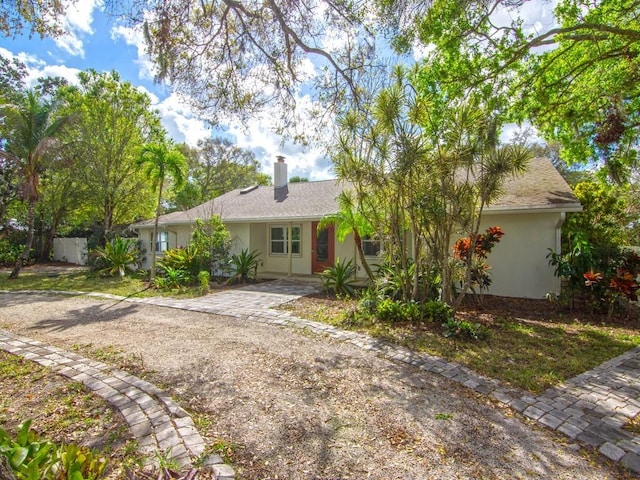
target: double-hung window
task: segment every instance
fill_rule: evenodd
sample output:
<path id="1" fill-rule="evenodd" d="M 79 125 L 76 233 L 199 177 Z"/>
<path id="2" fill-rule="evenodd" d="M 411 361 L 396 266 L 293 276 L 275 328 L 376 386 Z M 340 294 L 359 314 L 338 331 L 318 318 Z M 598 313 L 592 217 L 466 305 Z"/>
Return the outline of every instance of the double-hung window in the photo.
<path id="1" fill-rule="evenodd" d="M 285 255 L 289 253 L 289 236 L 288 238 L 289 227 L 285 225 L 274 225 L 270 227 L 270 255 Z M 298 256 L 301 252 L 301 227 L 298 225 L 290 226 L 291 230 L 291 253 Z"/>
<path id="2" fill-rule="evenodd" d="M 156 248 L 156 252 L 163 252 L 167 250 L 168 250 L 169 243 L 168 232 L 164 231 L 159 231 L 158 233 L 157 231 Z"/>
<path id="3" fill-rule="evenodd" d="M 380 240 L 367 235 L 363 237 L 361 241 L 363 252 L 365 256 L 377 257 L 379 255 L 381 248 L 381 244 Z"/>

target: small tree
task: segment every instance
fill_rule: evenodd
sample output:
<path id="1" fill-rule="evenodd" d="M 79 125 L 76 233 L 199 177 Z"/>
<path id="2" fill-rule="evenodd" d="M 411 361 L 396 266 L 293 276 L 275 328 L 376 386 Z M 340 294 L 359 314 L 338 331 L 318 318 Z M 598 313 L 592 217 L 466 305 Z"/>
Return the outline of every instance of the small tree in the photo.
<path id="1" fill-rule="evenodd" d="M 349 233 L 353 235 L 355 245 L 362 265 L 370 280 L 374 281 L 374 276 L 365 256 L 362 245 L 362 238 L 373 234 L 374 230 L 363 214 L 358 211 L 351 191 L 344 191 L 337 197 L 339 208 L 338 212 L 326 215 L 322 218 L 318 225 L 318 231 L 325 229 L 332 224 L 336 227 L 336 234 L 338 241 L 344 242 Z"/>
<path id="2" fill-rule="evenodd" d="M 200 253 L 202 260 L 202 265 L 201 270 L 207 270 L 212 276 L 227 263 L 227 258 L 230 246 L 230 237 L 229 232 L 219 216 L 214 214 L 206 222 L 200 219 L 196 219 L 195 228 L 192 234 L 191 244 Z"/>
<path id="3" fill-rule="evenodd" d="M 157 242 L 158 221 L 162 211 L 162 199 L 164 184 L 168 176 L 172 179 L 176 187 L 181 187 L 186 179 L 186 170 L 187 166 L 183 155 L 177 149 L 170 149 L 161 144 L 150 144 L 143 147 L 137 162 L 144 170 L 146 176 L 151 182 L 153 190 L 158 192 L 156 212 L 152 237 L 153 237 L 150 276 L 150 281 L 154 281 L 156 265 L 156 251 L 155 242 Z"/>
<path id="4" fill-rule="evenodd" d="M 415 82 L 410 81 L 405 71 L 399 68 L 395 72 L 392 85 L 378 93 L 369 111 L 351 111 L 341 118 L 339 135 L 334 156 L 335 169 L 339 177 L 353 183 L 357 202 L 370 224 L 379 228 L 387 263 L 401 270 L 396 277 L 402 280 L 402 296 L 404 300 L 420 300 L 425 289 L 422 283 L 435 269 L 440 275 L 440 299 L 455 308 L 459 306 L 472 281 L 472 266 L 476 252 L 472 251 L 465 263 L 465 270 L 459 295 L 453 289 L 453 271 L 451 246 L 455 235 L 468 236 L 474 242 L 478 235 L 483 209 L 500 197 L 505 179 L 525 170 L 531 154 L 526 147 L 498 144 L 498 118 L 491 114 L 488 105 L 477 98 L 463 100 L 446 98 L 437 87 L 414 72 Z"/>

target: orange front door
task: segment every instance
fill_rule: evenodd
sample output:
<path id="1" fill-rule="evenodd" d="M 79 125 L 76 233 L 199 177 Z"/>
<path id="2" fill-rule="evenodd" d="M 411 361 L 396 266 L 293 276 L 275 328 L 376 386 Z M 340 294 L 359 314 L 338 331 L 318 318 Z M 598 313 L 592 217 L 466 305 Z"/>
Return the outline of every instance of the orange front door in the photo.
<path id="1" fill-rule="evenodd" d="M 334 265 L 334 228 L 331 226 L 318 232 L 317 226 L 319 222 L 312 222 L 312 273 L 320 273 L 330 266 Z"/>

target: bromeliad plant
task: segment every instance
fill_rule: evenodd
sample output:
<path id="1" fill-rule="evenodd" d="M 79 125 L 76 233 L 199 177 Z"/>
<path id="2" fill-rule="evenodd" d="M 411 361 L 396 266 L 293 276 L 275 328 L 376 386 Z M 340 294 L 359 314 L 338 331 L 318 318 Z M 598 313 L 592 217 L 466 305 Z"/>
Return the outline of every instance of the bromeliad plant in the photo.
<path id="1" fill-rule="evenodd" d="M 258 269 L 260 253 L 255 250 L 249 253 L 248 249 L 243 249 L 239 254 L 233 254 L 230 260 L 230 264 L 232 272 L 232 275 L 229 281 L 230 283 L 237 282 L 245 283 L 248 281 L 257 279 L 257 269 Z"/>
<path id="2" fill-rule="evenodd" d="M 338 258 L 336 263 L 322 272 L 321 276 L 324 288 L 331 291 L 338 296 L 344 296 L 351 297 L 355 295 L 355 286 L 356 282 L 355 278 L 356 268 L 352 260 L 345 262 L 342 261 Z"/>
<path id="3" fill-rule="evenodd" d="M 141 267 L 142 261 L 142 257 L 137 239 L 133 238 L 116 237 L 105 245 L 103 248 L 98 248 L 94 251 L 95 261 L 94 267 L 102 274 L 112 276 L 117 274 L 121 277 L 125 276 L 127 272 L 137 272 Z"/>

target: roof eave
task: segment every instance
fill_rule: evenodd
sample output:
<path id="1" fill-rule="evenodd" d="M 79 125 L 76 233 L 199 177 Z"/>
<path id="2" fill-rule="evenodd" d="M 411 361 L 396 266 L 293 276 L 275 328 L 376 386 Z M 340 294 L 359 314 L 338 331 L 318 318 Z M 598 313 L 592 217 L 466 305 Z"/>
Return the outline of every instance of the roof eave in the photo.
<path id="1" fill-rule="evenodd" d="M 570 203 L 572 204 L 552 205 L 528 205 L 506 206 L 489 206 L 484 209 L 484 213 L 501 214 L 535 213 L 559 213 L 580 212 L 584 209 L 580 203 Z"/>

